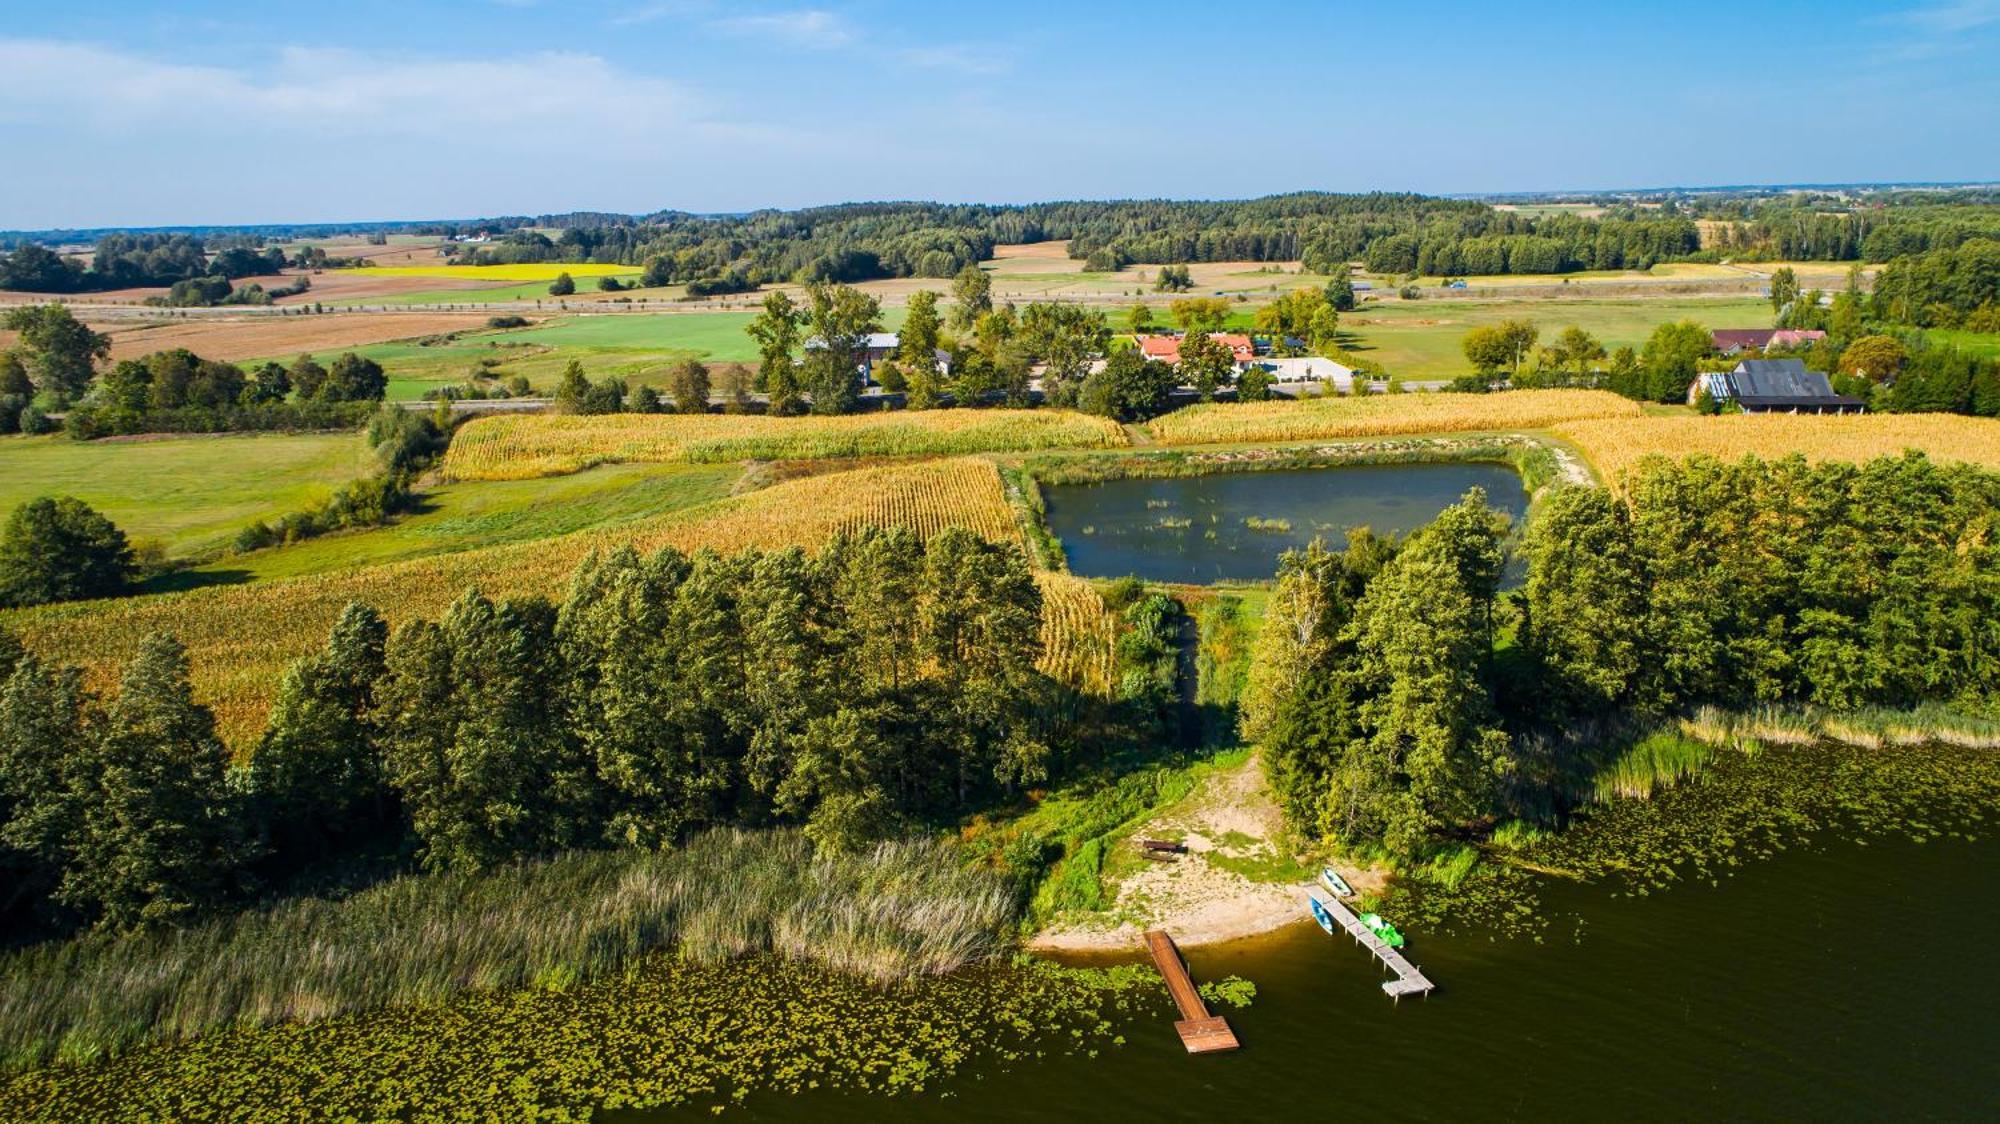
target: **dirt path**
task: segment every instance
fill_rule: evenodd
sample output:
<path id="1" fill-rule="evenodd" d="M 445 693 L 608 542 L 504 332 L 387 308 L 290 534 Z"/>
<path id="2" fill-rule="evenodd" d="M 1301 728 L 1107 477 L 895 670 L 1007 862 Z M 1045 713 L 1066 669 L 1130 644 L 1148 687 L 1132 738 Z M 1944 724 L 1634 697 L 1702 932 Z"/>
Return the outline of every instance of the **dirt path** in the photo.
<path id="1" fill-rule="evenodd" d="M 1113 950 L 1140 946 L 1144 930 L 1163 926 L 1183 945 L 1216 943 L 1259 934 L 1303 919 L 1304 897 L 1312 876 L 1285 844 L 1281 813 L 1272 798 L 1260 761 L 1254 756 L 1240 766 L 1210 777 L 1196 795 L 1138 825 L 1130 839 L 1168 839 L 1186 844 L 1188 853 L 1171 862 L 1149 861 L 1123 879 L 1111 909 L 1098 916 L 1069 920 L 1037 934 L 1028 947 L 1043 951 Z M 1380 873 L 1343 870 L 1345 876 L 1365 893 L 1380 886 Z"/>

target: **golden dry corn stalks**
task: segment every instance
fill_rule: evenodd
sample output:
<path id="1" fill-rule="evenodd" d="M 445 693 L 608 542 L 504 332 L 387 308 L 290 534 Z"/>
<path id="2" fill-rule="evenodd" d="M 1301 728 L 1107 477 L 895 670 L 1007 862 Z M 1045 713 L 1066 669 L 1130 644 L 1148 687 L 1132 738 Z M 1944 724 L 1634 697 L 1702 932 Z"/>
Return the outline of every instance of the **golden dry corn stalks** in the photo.
<path id="1" fill-rule="evenodd" d="M 1067 574 L 1043 571 L 1035 575 L 1043 597 L 1041 670 L 1060 681 L 1099 696 L 1108 696 L 1112 690 L 1114 651 L 1117 621 L 1090 582 Z"/>
<path id="2" fill-rule="evenodd" d="M 1413 393 L 1196 406 L 1170 413 L 1151 422 L 1148 429 L 1163 444 L 1249 443 L 1431 433 L 1539 429 L 1561 422 L 1588 418 L 1639 417 L 1640 404 L 1610 392 L 1594 390 L 1519 390 L 1487 394 L 1451 393 Z"/>
<path id="3" fill-rule="evenodd" d="M 163 630 L 177 635 L 189 650 L 198 698 L 215 709 L 225 739 L 241 753 L 254 747 L 285 666 L 321 644 L 342 607 L 356 599 L 376 607 L 394 623 L 438 615 L 469 585 L 496 597 L 530 594 L 560 596 L 571 570 L 592 551 L 610 551 L 629 543 L 643 553 L 667 546 L 730 553 L 750 548 L 819 547 L 838 532 L 869 526 L 907 526 L 927 536 L 957 525 L 993 541 L 1019 543 L 1021 537 L 994 466 L 980 458 L 954 458 L 801 478 L 659 518 L 528 543 L 512 544 L 347 571 L 162 595 L 79 603 L 0 613 L 0 624 L 19 633 L 30 647 L 49 658 L 85 667 L 95 689 L 110 690 L 119 666 L 131 658 L 147 633 Z M 1084 687 L 1109 689 L 1108 625 L 1091 614 L 1095 593 L 1075 578 L 1044 577 L 1044 589 L 1052 589 L 1046 668 Z"/>
<path id="4" fill-rule="evenodd" d="M 1625 419 L 1575 421 L 1554 426 L 1555 433 L 1574 444 L 1596 467 L 1602 479 L 1616 487 L 1621 475 L 1643 458 L 1659 453 L 1676 459 L 1702 453 L 1733 461 L 1749 455 L 1771 460 L 1798 453 L 1813 461 L 1863 461 L 1916 448 L 1938 461 L 2000 467 L 2000 421 L 1943 414 L 1808 415 L 1748 414 L 1715 416 L 1651 416 Z"/>
<path id="5" fill-rule="evenodd" d="M 996 409 L 877 413 L 823 418 L 791 418 L 748 415 L 539 415 L 488 417 L 468 423 L 455 436 L 443 466 L 446 477 L 458 480 L 512 480 L 575 472 L 600 464 L 634 462 L 725 462 L 749 459 L 805 459 L 872 456 L 946 455 L 1059 448 L 1122 446 L 1129 440 L 1123 428 L 1111 420 L 1069 411 Z"/>

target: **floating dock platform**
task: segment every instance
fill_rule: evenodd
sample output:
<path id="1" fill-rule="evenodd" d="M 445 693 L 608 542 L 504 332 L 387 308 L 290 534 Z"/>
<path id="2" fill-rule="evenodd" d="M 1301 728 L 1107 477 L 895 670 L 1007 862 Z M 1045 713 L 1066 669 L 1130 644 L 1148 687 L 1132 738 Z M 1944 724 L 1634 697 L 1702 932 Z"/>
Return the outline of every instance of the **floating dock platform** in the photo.
<path id="1" fill-rule="evenodd" d="M 1423 973 L 1396 949 L 1390 946 L 1365 925 L 1351 909 L 1332 896 L 1314 889 L 1308 891 L 1309 897 L 1352 937 L 1366 948 L 1385 966 L 1395 973 L 1396 978 L 1382 982 L 1383 991 L 1397 1001 L 1405 995 L 1427 995 L 1435 986 Z"/>
<path id="2" fill-rule="evenodd" d="M 1156 930 L 1145 933 L 1145 940 L 1156 966 L 1162 975 L 1182 1017 L 1174 1026 L 1188 1052 L 1193 1055 L 1239 1049 L 1239 1042 L 1223 1017 L 1211 1015 L 1194 984 L 1176 945 L 1165 931 Z"/>

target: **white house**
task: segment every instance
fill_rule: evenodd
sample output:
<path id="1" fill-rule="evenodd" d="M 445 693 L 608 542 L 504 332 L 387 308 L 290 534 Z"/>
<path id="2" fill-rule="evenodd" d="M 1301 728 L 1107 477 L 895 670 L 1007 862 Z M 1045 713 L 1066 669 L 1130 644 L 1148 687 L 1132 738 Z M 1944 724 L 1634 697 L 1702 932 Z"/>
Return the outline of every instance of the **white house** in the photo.
<path id="1" fill-rule="evenodd" d="M 1294 358 L 1260 358 L 1255 365 L 1270 372 L 1277 383 L 1293 383 L 1316 382 L 1331 383 L 1340 394 L 1351 393 L 1355 375 L 1351 368 L 1327 358 L 1314 356 Z"/>
<path id="2" fill-rule="evenodd" d="M 877 363 L 894 357 L 899 348 L 900 341 L 898 333 L 871 333 L 865 337 L 861 353 L 860 371 L 865 379 L 871 380 L 874 367 Z M 951 354 L 943 349 L 934 349 L 939 374 L 948 376 L 950 371 Z M 817 336 L 807 340 L 804 346 L 809 350 L 817 350 L 825 346 Z"/>

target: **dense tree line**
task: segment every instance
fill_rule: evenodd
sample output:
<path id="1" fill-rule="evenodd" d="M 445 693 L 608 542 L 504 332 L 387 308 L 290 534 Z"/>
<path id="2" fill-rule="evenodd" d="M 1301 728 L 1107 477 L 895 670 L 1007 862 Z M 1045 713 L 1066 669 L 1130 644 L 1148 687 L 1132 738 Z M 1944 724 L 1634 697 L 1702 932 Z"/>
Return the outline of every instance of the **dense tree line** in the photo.
<path id="1" fill-rule="evenodd" d="M 1038 671 L 1041 594 L 1020 552 L 954 529 L 927 540 L 893 529 L 837 538 L 815 557 L 799 552 L 608 554 L 579 567 L 564 598 L 496 601 L 469 590 L 437 620 L 413 620 L 392 631 L 372 607 L 350 605 L 322 648 L 286 672 L 261 744 L 238 771 L 190 691 L 186 656 L 170 637 L 149 638 L 109 700 L 93 696 L 77 673 L 0 638 L 0 840 L 15 913 L 39 901 L 81 920 L 122 927 L 165 920 L 232 899 L 251 886 L 356 847 L 401 839 L 426 869 L 478 870 L 569 847 L 668 847 L 708 824 L 798 823 L 823 844 L 872 839 L 954 816 L 1050 778 L 1090 717 L 1071 696 Z"/>
<path id="2" fill-rule="evenodd" d="M 1317 547 L 1285 556 L 1243 709 L 1246 734 L 1261 741 L 1283 804 L 1297 825 L 1344 841 L 1379 840 L 1410 854 L 1527 808 L 1542 808 L 1603 730 L 1714 706 L 1796 703 L 1836 708 L 1938 704 L 1981 716 L 2000 712 L 2000 547 L 1987 531 L 2000 496 L 2000 476 L 1965 466 L 1941 467 L 1914 453 L 1864 464 L 1652 459 L 1632 471 L 1621 497 L 1600 489 L 1561 486 L 1539 505 L 1521 547 L 1528 574 L 1520 592 L 1499 593 L 1504 527 L 1476 492 L 1399 545 L 1360 533 L 1342 554 Z"/>
<path id="3" fill-rule="evenodd" d="M 288 264 L 284 252 L 277 248 L 262 249 L 241 238 L 220 239 L 213 254 L 201 238 L 183 233 L 108 233 L 98 238 L 89 267 L 76 258 L 62 256 L 35 242 L 23 243 L 11 253 L 0 256 L 0 289 L 45 293 L 76 293 L 148 286 L 170 286 L 199 279 L 215 279 L 225 283 L 241 277 L 275 274 Z"/>
<path id="4" fill-rule="evenodd" d="M 139 359 L 121 361 L 98 377 L 88 394 L 64 418 L 65 431 L 79 439 L 152 432 L 222 432 L 284 429 L 351 428 L 362 424 L 386 395 L 387 379 L 384 369 L 373 360 L 347 352 L 323 366 L 312 355 L 301 355 L 289 365 L 268 362 L 249 372 L 234 364 L 204 359 L 185 349 L 170 349 Z"/>
<path id="5" fill-rule="evenodd" d="M 1871 297 L 1872 312 L 1878 319 L 1897 324 L 1950 328 L 1966 327 L 1979 331 L 2000 331 L 2000 231 L 1993 237 L 1976 238 L 1953 246 L 1899 256 L 1889 261 L 1876 279 Z"/>

